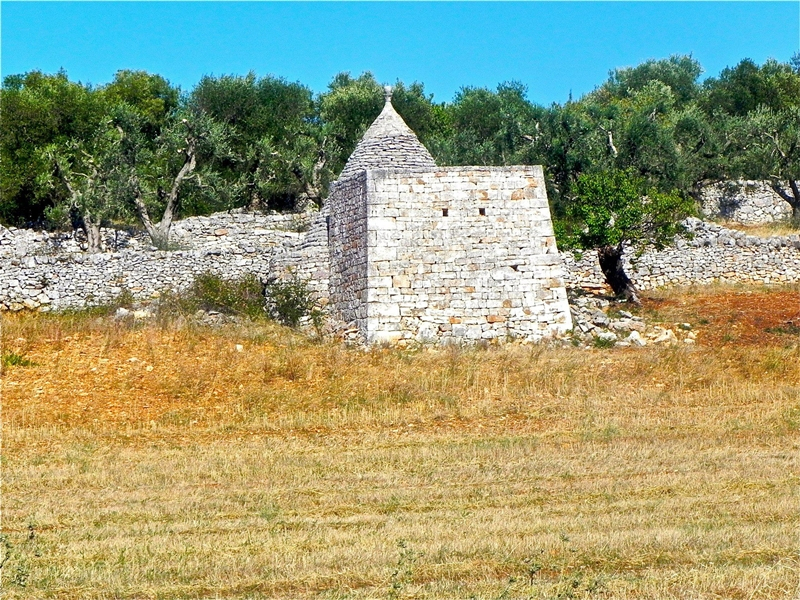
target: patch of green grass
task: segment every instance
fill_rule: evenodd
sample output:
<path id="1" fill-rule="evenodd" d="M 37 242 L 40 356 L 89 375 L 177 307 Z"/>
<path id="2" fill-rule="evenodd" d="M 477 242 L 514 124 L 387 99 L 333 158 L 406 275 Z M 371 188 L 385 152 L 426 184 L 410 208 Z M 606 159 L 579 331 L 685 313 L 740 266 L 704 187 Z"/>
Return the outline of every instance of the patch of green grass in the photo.
<path id="1" fill-rule="evenodd" d="M 593 347 L 598 348 L 604 349 L 611 348 L 615 345 L 615 339 L 610 339 L 598 337 L 593 338 Z"/>
<path id="2" fill-rule="evenodd" d="M 13 366 L 26 367 L 34 365 L 34 363 L 23 355 L 13 351 L 4 351 L 2 354 L 2 367 L 5 368 Z"/>
<path id="3" fill-rule="evenodd" d="M 769 333 L 785 335 L 795 335 L 800 336 L 800 325 L 796 324 L 792 322 L 786 324 L 781 326 L 765 328 L 765 332 Z"/>
<path id="4" fill-rule="evenodd" d="M 800 405 L 784 410 L 781 416 L 782 418 L 782 423 L 786 431 L 793 432 L 800 431 Z"/>

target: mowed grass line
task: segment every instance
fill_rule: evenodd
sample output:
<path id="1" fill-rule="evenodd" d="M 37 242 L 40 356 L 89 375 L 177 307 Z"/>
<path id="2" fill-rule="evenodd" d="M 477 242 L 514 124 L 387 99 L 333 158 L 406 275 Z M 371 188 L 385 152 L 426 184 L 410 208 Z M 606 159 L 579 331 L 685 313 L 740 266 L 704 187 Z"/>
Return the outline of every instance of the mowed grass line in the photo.
<path id="1" fill-rule="evenodd" d="M 10 597 L 208 597 L 235 597 L 247 591 L 280 597 L 350 592 L 353 597 L 387 597 L 401 539 L 417 554 L 407 586 L 414 596 L 461 597 L 466 592 L 495 598 L 513 577 L 519 594 L 547 597 L 576 582 L 578 593 L 601 589 L 608 593 L 658 597 L 705 596 L 737 597 L 761 589 L 761 597 L 788 597 L 796 576 L 796 477 L 784 470 L 793 459 L 768 445 L 747 455 L 719 448 L 713 441 L 675 436 L 645 450 L 638 441 L 544 443 L 531 436 L 474 438 L 411 435 L 392 440 L 374 435 L 344 445 L 266 438 L 173 448 L 86 447 L 74 441 L 66 461 L 36 461 L 14 473 L 15 493 L 7 493 L 6 512 L 23 517 L 9 533 L 22 554 L 11 566 L 25 562 L 31 574 L 25 589 L 9 586 Z M 32 541 L 27 525 L 36 526 Z"/>
<path id="2" fill-rule="evenodd" d="M 3 531 L 11 547 L 3 571 L 3 595 L 11 598 L 792 598 L 798 596 L 798 448 L 800 441 L 800 354 L 795 340 L 768 347 L 583 350 L 535 346 L 484 350 L 362 351 L 311 342 L 265 323 L 221 329 L 126 328 L 105 320 L 40 315 L 4 319 L 3 345 L 33 360 L 33 366 L 8 368 L 3 377 Z"/>

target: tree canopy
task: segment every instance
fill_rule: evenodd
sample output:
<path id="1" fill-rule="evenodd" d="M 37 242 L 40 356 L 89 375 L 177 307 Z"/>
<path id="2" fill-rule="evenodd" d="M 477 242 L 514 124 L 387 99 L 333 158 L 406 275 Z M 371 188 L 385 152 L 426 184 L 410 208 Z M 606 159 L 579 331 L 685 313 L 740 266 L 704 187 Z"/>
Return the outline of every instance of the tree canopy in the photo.
<path id="1" fill-rule="evenodd" d="M 325 91 L 316 94 L 304 84 L 273 76 L 239 75 L 204 76 L 192 90 L 183 91 L 155 73 L 122 70 L 106 85 L 94 86 L 70 80 L 65 72 L 47 74 L 37 71 L 5 77 L 0 94 L 0 219 L 4 224 L 77 225 L 84 227 L 97 223 L 128 223 L 150 214 L 153 227 L 156 220 L 242 206 L 264 209 L 286 210 L 323 202 L 330 182 L 336 178 L 359 139 L 383 107 L 382 86 L 371 73 L 335 75 Z M 613 70 L 593 91 L 576 100 L 542 107 L 530 101 L 524 84 L 503 81 L 495 89 L 463 87 L 450 102 L 436 103 L 420 82 L 394 82 L 393 105 L 441 165 L 543 164 L 546 172 L 548 191 L 557 221 L 568 219 L 582 193 L 582 176 L 623 171 L 654 193 L 678 195 L 686 200 L 708 181 L 742 178 L 767 179 L 786 202 L 799 207 L 797 126 L 800 107 L 800 59 L 797 54 L 785 62 L 769 60 L 760 66 L 748 58 L 714 76 L 701 81 L 702 67 L 693 57 L 680 55 Z"/>
<path id="2" fill-rule="evenodd" d="M 682 230 L 681 221 L 692 212 L 693 205 L 689 200 L 677 193 L 665 193 L 655 188 L 648 188 L 646 181 L 632 170 L 612 170 L 581 175 L 577 181 L 575 201 L 570 205 L 566 240 L 576 247 L 597 249 L 601 268 L 608 283 L 616 294 L 637 302 L 637 292 L 624 271 L 621 259 L 626 245 L 635 246 L 651 245 L 662 247 L 671 241 Z"/>

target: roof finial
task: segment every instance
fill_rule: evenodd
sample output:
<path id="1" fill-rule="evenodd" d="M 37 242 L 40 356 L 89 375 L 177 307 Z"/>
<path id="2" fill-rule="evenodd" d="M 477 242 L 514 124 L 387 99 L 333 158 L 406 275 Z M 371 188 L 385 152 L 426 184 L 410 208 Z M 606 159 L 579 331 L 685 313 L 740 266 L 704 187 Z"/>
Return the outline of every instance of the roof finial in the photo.
<path id="1" fill-rule="evenodd" d="M 385 85 L 387 86 L 384 86 L 384 95 L 385 101 L 388 105 L 391 101 L 393 91 L 393 87 L 389 85 Z"/>

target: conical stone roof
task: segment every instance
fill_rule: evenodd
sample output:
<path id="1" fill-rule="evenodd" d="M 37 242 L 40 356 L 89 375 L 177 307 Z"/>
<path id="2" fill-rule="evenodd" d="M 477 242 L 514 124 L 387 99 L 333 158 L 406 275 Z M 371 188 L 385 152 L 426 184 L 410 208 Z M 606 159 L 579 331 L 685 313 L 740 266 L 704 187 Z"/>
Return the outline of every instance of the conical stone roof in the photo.
<path id="1" fill-rule="evenodd" d="M 391 88 L 387 86 L 385 90 L 385 106 L 380 114 L 365 133 L 348 160 L 340 176 L 340 180 L 362 170 L 381 168 L 393 168 L 420 171 L 434 170 L 436 166 L 432 156 L 391 105 Z"/>

